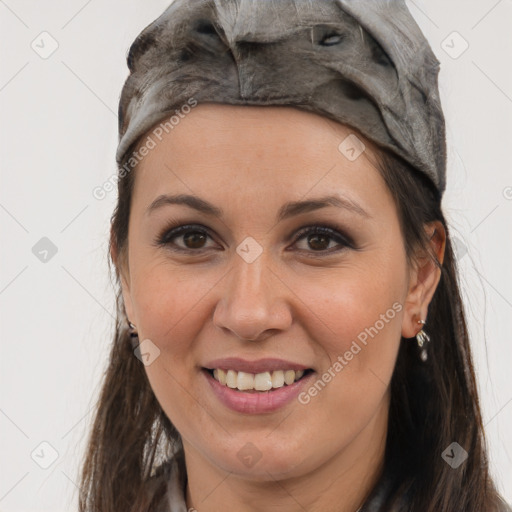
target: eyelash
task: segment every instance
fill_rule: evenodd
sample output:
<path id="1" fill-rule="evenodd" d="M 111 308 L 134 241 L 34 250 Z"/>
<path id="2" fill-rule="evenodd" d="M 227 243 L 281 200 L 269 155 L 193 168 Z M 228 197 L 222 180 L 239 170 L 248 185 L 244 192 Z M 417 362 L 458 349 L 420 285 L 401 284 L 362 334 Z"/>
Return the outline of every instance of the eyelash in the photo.
<path id="1" fill-rule="evenodd" d="M 320 225 L 311 225 L 301 228 L 294 237 L 293 242 L 294 244 L 308 235 L 313 234 L 317 234 L 324 235 L 334 240 L 344 247 L 341 248 L 316 251 L 310 250 L 298 250 L 301 252 L 308 252 L 321 257 L 330 255 L 339 252 L 348 248 L 352 249 L 356 249 L 355 245 L 351 237 L 344 234 L 340 228 L 333 224 L 325 222 Z M 170 245 L 174 245 L 171 240 L 190 232 L 198 233 L 212 238 L 207 229 L 199 225 L 191 224 L 182 225 L 174 224 L 166 227 L 161 234 L 157 237 L 154 243 L 158 247 L 163 246 L 175 251 L 189 254 L 194 253 L 199 254 L 208 250 L 208 248 L 204 249 L 188 249 L 175 246 L 171 248 Z"/>

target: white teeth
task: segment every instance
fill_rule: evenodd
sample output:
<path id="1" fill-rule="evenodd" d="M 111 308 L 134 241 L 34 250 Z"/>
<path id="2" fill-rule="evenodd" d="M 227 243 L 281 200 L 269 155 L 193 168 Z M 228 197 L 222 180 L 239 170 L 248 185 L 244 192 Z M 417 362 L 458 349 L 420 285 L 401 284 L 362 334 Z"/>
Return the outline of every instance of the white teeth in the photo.
<path id="1" fill-rule="evenodd" d="M 237 386 L 237 372 L 236 372 L 232 370 L 228 370 L 226 377 L 226 385 L 231 388 L 236 388 Z"/>
<path id="2" fill-rule="evenodd" d="M 244 372 L 238 372 L 237 379 L 237 388 L 240 390 L 247 390 L 254 389 L 254 383 L 255 379 L 253 374 Z"/>
<path id="3" fill-rule="evenodd" d="M 279 388 L 283 386 L 285 381 L 284 380 L 284 372 L 280 370 L 276 371 L 272 371 L 272 387 L 275 388 Z"/>
<path id="4" fill-rule="evenodd" d="M 279 370 L 271 372 L 264 372 L 256 374 L 245 372 L 237 372 L 233 370 L 213 369 L 213 377 L 222 384 L 234 389 L 236 388 L 241 391 L 249 390 L 266 391 L 279 388 L 285 385 L 290 385 L 301 378 L 305 374 L 304 370 Z"/>
<path id="5" fill-rule="evenodd" d="M 266 391 L 271 389 L 272 387 L 272 383 L 271 376 L 269 372 L 265 372 L 263 373 L 259 373 L 255 375 L 254 380 L 254 389 L 258 390 L 259 391 Z"/>
<path id="6" fill-rule="evenodd" d="M 284 380 L 287 385 L 288 385 L 292 384 L 295 380 L 295 371 L 291 370 L 289 370 L 284 373 Z"/>
<path id="7" fill-rule="evenodd" d="M 219 381 L 220 382 L 225 385 L 226 383 L 226 373 L 224 370 L 220 369 L 218 369 L 217 372 L 218 372 L 218 376 L 217 378 Z M 215 373 L 214 371 L 214 375 L 215 377 Z"/>

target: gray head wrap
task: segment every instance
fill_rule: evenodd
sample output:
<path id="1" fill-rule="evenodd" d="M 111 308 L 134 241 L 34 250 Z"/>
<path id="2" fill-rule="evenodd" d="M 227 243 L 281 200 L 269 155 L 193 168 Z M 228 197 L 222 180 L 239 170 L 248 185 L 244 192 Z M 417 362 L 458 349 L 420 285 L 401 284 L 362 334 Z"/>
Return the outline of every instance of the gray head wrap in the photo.
<path id="1" fill-rule="evenodd" d="M 130 73 L 122 91 L 119 107 L 119 143 L 116 156 L 118 164 L 122 163 L 133 143 L 159 122 L 171 116 L 190 100 L 238 105 L 287 105 L 314 112 L 353 127 L 373 142 L 397 155 L 430 178 L 441 197 L 445 189 L 446 173 L 445 123 L 441 107 L 437 82 L 439 63 L 403 0 L 175 0 L 160 17 L 144 29 L 131 46 L 127 60 Z"/>

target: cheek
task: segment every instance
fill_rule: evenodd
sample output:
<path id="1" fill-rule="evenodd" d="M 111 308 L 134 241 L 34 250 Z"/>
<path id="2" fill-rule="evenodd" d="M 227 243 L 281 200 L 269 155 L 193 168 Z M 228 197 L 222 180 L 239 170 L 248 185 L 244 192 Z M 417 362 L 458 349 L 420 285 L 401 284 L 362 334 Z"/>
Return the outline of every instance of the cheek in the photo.
<path id="1" fill-rule="evenodd" d="M 193 272 L 187 269 L 174 266 L 164 262 L 158 262 L 150 266 L 146 265 L 139 265 L 140 270 L 133 279 L 133 290 L 134 304 L 137 309 L 140 323 L 140 330 L 143 336 L 155 342 L 161 350 L 173 353 L 179 352 L 190 346 L 195 337 L 195 333 L 201 327 L 197 317 L 201 310 L 202 301 L 206 298 L 208 291 L 214 287 L 218 279 L 206 272 L 199 276 L 197 269 Z"/>
<path id="2" fill-rule="evenodd" d="M 395 285 L 401 274 L 393 268 L 366 267 L 357 273 L 347 272 L 333 285 L 326 277 L 325 282 L 318 281 L 309 290 L 310 319 L 316 316 L 322 321 L 315 320 L 310 324 L 313 340 L 322 348 L 322 366 L 319 370 L 317 378 L 300 398 L 305 413 L 315 418 L 315 424 L 322 425 L 323 446 L 324 450 L 353 438 L 384 405 L 395 364 L 400 341 L 402 310 L 400 287 Z M 309 424 L 304 422 L 305 436 L 310 435 Z"/>
<path id="3" fill-rule="evenodd" d="M 141 270 L 133 281 L 134 291 L 140 324 L 140 341 L 148 339 L 158 347 L 159 355 L 145 370 L 152 389 L 159 403 L 178 431 L 186 433 L 194 431 L 199 416 L 211 414 L 211 405 L 203 403 L 200 396 L 195 392 L 197 373 L 197 353 L 194 348 L 205 321 L 204 312 L 204 302 L 207 298 L 208 291 L 212 289 L 218 281 L 218 275 L 215 279 L 206 272 L 200 276 L 183 268 L 179 269 L 168 264 L 160 262 L 151 266 L 140 266 Z"/>
<path id="4" fill-rule="evenodd" d="M 378 257 L 368 257 L 365 261 L 359 260 L 358 265 L 342 270 L 334 279 L 331 273 L 303 289 L 303 294 L 307 295 L 312 314 L 320 319 L 311 330 L 312 337 L 324 351 L 324 365 L 320 370 L 333 388 L 344 392 L 329 394 L 329 400 L 333 399 L 333 406 L 340 400 L 357 405 L 358 400 L 371 400 L 372 393 L 378 399 L 378 395 L 384 392 L 391 379 L 400 342 L 405 282 L 405 259 L 401 253 L 380 251 Z"/>
<path id="5" fill-rule="evenodd" d="M 403 296 L 403 272 L 398 265 L 366 265 L 359 268 L 344 272 L 337 278 L 326 276 L 325 280 L 317 281 L 303 293 L 309 296 L 313 311 L 322 321 L 326 328 L 323 332 L 327 335 L 321 344 L 327 345 L 330 353 L 340 353 L 349 349 L 353 340 L 364 342 L 369 330 L 376 336 L 373 326 L 386 337 L 392 326 L 395 333 L 400 333 L 400 322 L 399 313 L 402 308 Z"/>

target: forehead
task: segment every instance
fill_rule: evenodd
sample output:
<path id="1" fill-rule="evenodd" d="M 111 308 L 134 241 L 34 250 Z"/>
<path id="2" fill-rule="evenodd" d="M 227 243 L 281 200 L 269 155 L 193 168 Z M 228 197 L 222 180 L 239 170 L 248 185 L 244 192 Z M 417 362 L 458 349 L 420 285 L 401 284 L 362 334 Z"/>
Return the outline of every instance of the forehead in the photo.
<path id="1" fill-rule="evenodd" d="M 379 194 L 385 194 L 385 184 L 375 166 L 375 147 L 351 128 L 317 114 L 290 107 L 261 107 L 212 104 L 199 104 L 187 114 L 180 116 L 175 124 L 155 133 L 155 126 L 142 139 L 142 145 L 151 138 L 151 149 L 141 161 L 136 172 L 136 188 L 149 202 L 151 197 L 177 189 L 187 193 L 205 193 L 226 200 L 234 193 L 247 199 L 262 198 L 270 191 L 283 196 L 305 196 L 309 191 L 321 193 L 330 192 L 334 189 L 377 200 Z"/>

